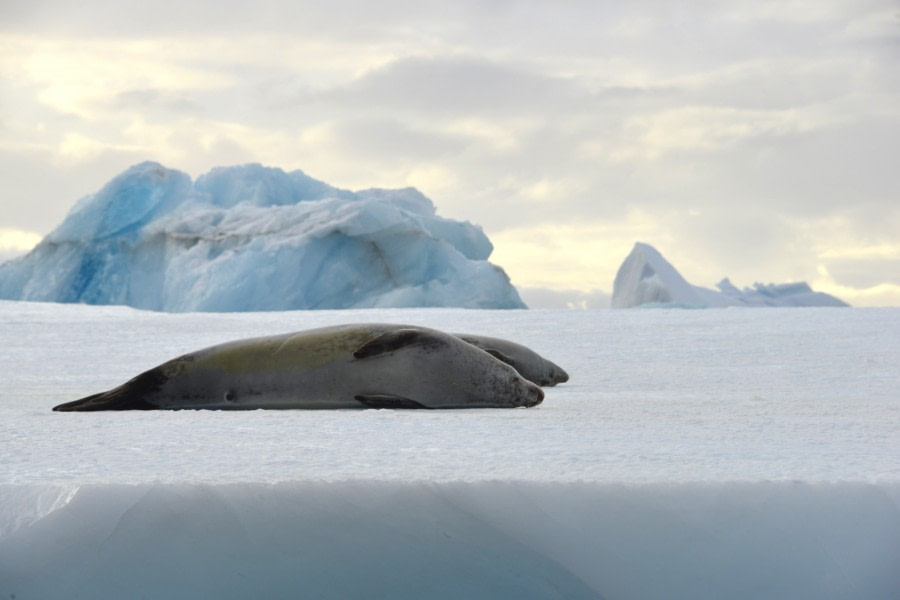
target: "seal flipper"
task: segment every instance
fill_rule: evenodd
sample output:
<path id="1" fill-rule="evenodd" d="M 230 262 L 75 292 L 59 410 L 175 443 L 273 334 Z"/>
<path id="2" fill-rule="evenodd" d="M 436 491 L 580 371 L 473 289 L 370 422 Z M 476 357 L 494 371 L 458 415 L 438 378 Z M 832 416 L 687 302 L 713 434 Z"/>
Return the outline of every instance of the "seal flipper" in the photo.
<path id="1" fill-rule="evenodd" d="M 152 396 L 162 386 L 166 379 L 159 366 L 140 374 L 123 384 L 107 391 L 92 395 L 56 406 L 52 410 L 61 412 L 80 411 L 129 410 L 155 410 L 161 407 L 152 402 Z"/>
<path id="2" fill-rule="evenodd" d="M 88 403 L 105 394 L 105 392 L 103 393 L 95 394 L 81 399 L 60 404 L 52 408 L 53 411 L 67 411 L 86 410 L 84 409 L 77 408 Z"/>
<path id="3" fill-rule="evenodd" d="M 78 411 L 129 410 L 157 410 L 162 408 L 153 402 L 153 396 L 161 387 L 167 379 L 160 367 L 156 367 L 138 375 L 125 383 L 108 391 L 95 394 L 70 402 L 58 405 L 52 409 L 61 412 Z"/>
<path id="4" fill-rule="evenodd" d="M 402 348 L 413 346 L 437 346 L 447 344 L 446 340 L 430 331 L 417 329 L 396 329 L 379 335 L 359 347 L 353 354 L 354 358 L 361 359 L 369 358 L 396 351 Z"/>
<path id="5" fill-rule="evenodd" d="M 392 409 L 396 408 L 413 409 L 427 409 L 427 407 L 413 400 L 400 396 L 381 394 L 361 394 L 353 397 L 358 401 L 368 407 L 377 409 L 384 408 Z"/>
<path id="6" fill-rule="evenodd" d="M 84 411 L 121 410 L 155 410 L 160 408 L 140 398 L 121 393 L 121 387 L 109 391 L 96 394 L 77 400 L 55 406 L 52 410 L 61 412 Z"/>

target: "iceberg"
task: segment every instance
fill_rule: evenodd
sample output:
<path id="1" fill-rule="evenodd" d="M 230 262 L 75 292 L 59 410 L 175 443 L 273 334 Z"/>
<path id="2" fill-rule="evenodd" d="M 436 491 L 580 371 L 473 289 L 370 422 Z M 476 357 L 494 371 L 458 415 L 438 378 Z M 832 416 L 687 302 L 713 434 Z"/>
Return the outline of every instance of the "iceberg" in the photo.
<path id="1" fill-rule="evenodd" d="M 640 306 L 702 308 L 737 306 L 768 307 L 789 307 L 820 306 L 839 307 L 848 305 L 834 296 L 814 291 L 804 282 L 781 284 L 755 284 L 753 288 L 739 289 L 726 277 L 717 284 L 718 291 L 692 285 L 652 246 L 638 242 L 620 267 L 615 278 L 611 308 L 628 308 Z"/>
<path id="2" fill-rule="evenodd" d="M 194 181 L 186 174 L 149 161 L 127 169 L 99 191 L 78 201 L 64 221 L 27 255 L 0 265 L 0 299 L 129 306 L 165 312 L 206 311 L 210 312 L 405 307 L 526 308 L 505 272 L 487 260 L 494 248 L 479 226 L 439 217 L 432 202 L 416 189 L 345 191 L 309 177 L 300 170 L 289 172 L 256 164 L 216 168 Z"/>

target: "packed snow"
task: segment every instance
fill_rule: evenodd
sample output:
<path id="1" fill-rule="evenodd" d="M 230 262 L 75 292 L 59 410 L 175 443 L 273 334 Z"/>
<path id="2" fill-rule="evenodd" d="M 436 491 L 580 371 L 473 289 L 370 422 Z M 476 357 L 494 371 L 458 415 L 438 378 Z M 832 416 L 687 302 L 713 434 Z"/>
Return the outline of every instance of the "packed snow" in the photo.
<path id="1" fill-rule="evenodd" d="M 435 309 L 169 314 L 120 308 L 0 301 L 0 457 L 0 598 L 421 598 L 674 598 L 895 599 L 900 595 L 900 313 L 897 309 L 802 309 L 677 311 L 495 311 Z M 534 349 L 569 371 L 571 381 L 548 389 L 543 403 L 535 408 L 440 411 L 399 410 L 53 413 L 53 405 L 111 387 L 175 355 L 227 340 L 350 322 L 407 323 L 513 339 Z"/>
<path id="2" fill-rule="evenodd" d="M 524 308 L 523 303 L 503 270 L 487 261 L 493 247 L 479 226 L 438 217 L 431 201 L 414 189 L 349 191 L 337 189 L 301 173 L 254 165 L 214 169 L 193 182 L 187 174 L 148 161 L 126 170 L 98 192 L 79 201 L 61 225 L 25 256 L 0 265 L 0 299 L 115 304 L 160 311 L 240 311 L 390 307 Z"/>
<path id="3" fill-rule="evenodd" d="M 735 306 L 774 307 L 848 306 L 843 301 L 822 292 L 815 292 L 804 282 L 781 284 L 754 284 L 753 288 L 738 289 L 727 277 L 717 284 L 719 291 L 692 285 L 652 246 L 638 242 L 618 270 L 614 283 L 614 289 L 611 303 L 613 308 L 628 308 L 642 306 L 666 307 L 702 308 Z"/>

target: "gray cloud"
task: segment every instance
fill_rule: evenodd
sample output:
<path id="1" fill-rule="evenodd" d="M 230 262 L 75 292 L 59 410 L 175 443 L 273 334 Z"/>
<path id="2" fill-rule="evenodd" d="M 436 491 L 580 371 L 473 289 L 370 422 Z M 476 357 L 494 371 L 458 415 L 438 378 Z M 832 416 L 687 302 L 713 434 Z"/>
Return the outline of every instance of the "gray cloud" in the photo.
<path id="1" fill-rule="evenodd" d="M 116 174 L 143 159 L 142 155 L 123 152 L 104 152 L 87 161 L 71 166 L 48 166 L 54 161 L 50 153 L 38 152 L 26 154 L 0 151 L 0 162 L 4 169 L 2 205 L 3 217 L 0 226 L 46 234 L 60 223 L 76 200 L 83 196 L 98 190 Z"/>
<path id="2" fill-rule="evenodd" d="M 117 94 L 110 103 L 113 109 L 136 110 L 154 112 L 173 113 L 178 115 L 199 113 L 202 109 L 201 105 L 197 102 L 184 95 L 156 89 L 134 89 Z"/>
<path id="3" fill-rule="evenodd" d="M 900 286 L 900 258 L 871 258 L 851 260 L 850 259 L 825 261 L 825 265 L 829 273 L 838 283 L 849 287 L 864 288 L 872 287 L 884 283 L 889 283 Z"/>
<path id="4" fill-rule="evenodd" d="M 437 159 L 454 155 L 461 151 L 468 142 L 461 136 L 435 133 L 421 130 L 395 119 L 372 118 L 353 118 L 339 122 L 327 128 L 326 137 L 321 143 L 332 148 L 334 152 L 357 159 L 390 161 L 415 159 L 420 160 Z"/>
<path id="5" fill-rule="evenodd" d="M 389 108 L 393 111 L 412 110 L 429 113 L 472 114 L 518 114 L 570 105 L 579 94 L 572 82 L 561 78 L 544 76 L 528 70 L 502 65 L 476 57 L 453 57 L 419 58 L 414 57 L 396 61 L 349 84 L 323 93 L 317 97 L 321 101 L 356 107 Z"/>
<path id="6" fill-rule="evenodd" d="M 29 2 L 3 3 L 0 7 L 0 31 L 34 31 L 127 37 L 168 34 L 273 32 L 303 35 L 328 35 L 359 39 L 381 38 L 386 27 L 397 34 L 417 23 L 456 23 L 474 11 L 483 12 L 474 2 L 454 4 L 425 0 L 414 3 L 401 0 L 386 0 L 376 3 L 360 0 L 345 0 L 294 2 L 286 0 L 257 0 L 251 4 L 238 0 L 221 0 L 205 2 L 183 2 L 176 0 L 158 0 L 152 3 L 109 0 L 85 0 L 76 6 L 63 0 L 33 0 Z"/>
<path id="7" fill-rule="evenodd" d="M 716 178 L 730 187 L 736 202 L 751 203 L 758 208 L 790 216 L 808 217 L 820 216 L 854 206 L 875 203 L 892 213 L 898 205 L 886 201 L 886 185 L 896 168 L 892 157 L 900 155 L 900 139 L 896 136 L 897 120 L 861 117 L 861 121 L 824 128 L 820 130 L 779 136 L 765 136 L 711 158 L 710 166 L 716 170 Z"/>

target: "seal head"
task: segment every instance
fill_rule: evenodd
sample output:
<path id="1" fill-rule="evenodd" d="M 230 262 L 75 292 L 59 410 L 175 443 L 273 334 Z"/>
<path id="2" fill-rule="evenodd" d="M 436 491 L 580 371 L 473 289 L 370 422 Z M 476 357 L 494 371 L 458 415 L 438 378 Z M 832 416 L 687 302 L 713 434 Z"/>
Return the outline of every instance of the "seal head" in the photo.
<path id="1" fill-rule="evenodd" d="M 499 360 L 513 367 L 526 379 L 542 387 L 550 387 L 569 380 L 569 374 L 558 365 L 540 355 L 526 346 L 504 339 L 472 334 L 453 334 L 464 341 L 490 354 Z"/>

